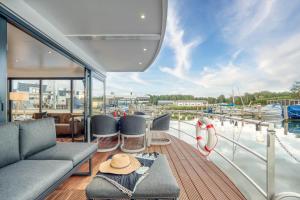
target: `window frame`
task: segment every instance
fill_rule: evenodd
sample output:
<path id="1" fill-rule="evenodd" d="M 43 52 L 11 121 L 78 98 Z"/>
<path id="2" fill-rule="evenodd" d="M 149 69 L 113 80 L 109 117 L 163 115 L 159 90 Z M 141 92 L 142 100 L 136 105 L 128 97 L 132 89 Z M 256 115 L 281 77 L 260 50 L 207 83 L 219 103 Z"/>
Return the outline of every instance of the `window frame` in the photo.
<path id="1" fill-rule="evenodd" d="M 66 80 L 70 82 L 70 86 L 71 94 L 70 99 L 71 97 L 70 104 L 70 110 L 69 108 L 70 113 L 73 113 L 73 102 L 74 94 L 73 96 L 74 90 L 74 85 L 73 81 L 76 80 L 80 80 L 84 81 L 85 79 L 84 77 L 64 78 L 44 77 L 40 78 L 42 77 L 26 78 L 19 77 L 15 78 L 8 78 L 8 93 L 11 92 L 12 92 L 12 87 L 13 81 L 18 80 L 38 80 L 39 82 L 39 112 L 42 112 L 42 90 L 42 84 L 43 80 Z M 8 100 L 8 115 L 9 121 L 12 121 L 12 101 Z M 85 104 L 87 103 L 85 102 L 84 102 Z"/>

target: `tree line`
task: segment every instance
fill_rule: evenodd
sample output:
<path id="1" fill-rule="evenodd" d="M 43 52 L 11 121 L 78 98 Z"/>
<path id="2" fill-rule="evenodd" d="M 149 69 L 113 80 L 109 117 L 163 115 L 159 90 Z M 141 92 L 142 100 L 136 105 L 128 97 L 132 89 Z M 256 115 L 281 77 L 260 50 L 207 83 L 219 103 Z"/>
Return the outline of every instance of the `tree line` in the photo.
<path id="1" fill-rule="evenodd" d="M 240 96 L 228 97 L 222 94 L 217 97 L 196 97 L 192 95 L 149 95 L 150 97 L 150 103 L 157 105 L 159 100 L 170 100 L 174 101 L 179 100 L 204 100 L 208 101 L 209 104 L 224 103 L 233 103 L 233 102 L 238 105 L 261 104 L 267 104 L 268 99 L 269 100 L 291 99 L 299 99 L 300 97 L 300 82 L 295 82 L 292 86 L 290 90 L 290 91 L 279 92 L 263 91 L 252 93 L 244 93 L 244 94 Z"/>

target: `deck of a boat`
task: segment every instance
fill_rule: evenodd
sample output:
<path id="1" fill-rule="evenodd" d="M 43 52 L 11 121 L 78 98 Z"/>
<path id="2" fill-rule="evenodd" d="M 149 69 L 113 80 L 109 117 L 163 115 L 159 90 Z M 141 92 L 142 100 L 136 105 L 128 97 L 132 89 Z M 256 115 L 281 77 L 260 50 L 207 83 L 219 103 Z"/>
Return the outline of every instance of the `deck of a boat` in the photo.
<path id="1" fill-rule="evenodd" d="M 150 152 L 158 152 L 166 155 L 174 175 L 181 189 L 180 199 L 198 200 L 211 200 L 215 199 L 222 200 L 235 200 L 246 199 L 237 188 L 221 170 L 217 166 L 203 158 L 197 150 L 188 144 L 172 136 L 169 136 L 173 142 L 169 145 L 163 146 L 152 146 L 145 151 Z M 92 177 L 82 177 L 74 176 L 65 181 L 62 185 L 49 196 L 46 200 L 86 200 L 85 192 L 85 188 L 95 175 L 101 162 L 105 161 L 109 155 L 119 152 L 115 151 L 110 153 L 96 153 L 93 159 L 93 173 Z M 88 166 L 84 165 L 81 170 L 87 170 Z"/>

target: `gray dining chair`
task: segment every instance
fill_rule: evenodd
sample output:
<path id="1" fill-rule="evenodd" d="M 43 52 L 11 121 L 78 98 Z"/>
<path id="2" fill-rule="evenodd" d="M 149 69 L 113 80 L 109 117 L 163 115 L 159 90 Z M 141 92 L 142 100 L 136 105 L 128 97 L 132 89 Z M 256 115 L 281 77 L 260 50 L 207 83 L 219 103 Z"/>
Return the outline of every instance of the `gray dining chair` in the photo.
<path id="1" fill-rule="evenodd" d="M 120 146 L 120 141 L 119 126 L 118 121 L 111 116 L 107 115 L 96 115 L 91 117 L 91 132 L 93 136 L 97 138 L 98 148 L 97 152 L 107 152 L 112 151 L 116 149 Z M 101 138 L 106 138 L 113 137 L 117 136 L 118 136 L 118 141 L 116 145 L 110 148 L 99 148 L 99 142 Z"/>
<path id="2" fill-rule="evenodd" d="M 120 147 L 123 152 L 130 153 L 135 153 L 143 151 L 146 149 L 146 121 L 143 117 L 136 115 L 132 115 L 130 116 L 124 116 L 120 118 L 120 127 L 121 141 L 121 145 Z M 143 147 L 138 149 L 131 149 L 125 148 L 125 138 L 129 138 L 127 139 L 134 138 L 140 138 L 143 137 Z"/>
<path id="3" fill-rule="evenodd" d="M 143 112 L 139 111 L 135 111 L 134 114 L 135 115 L 147 115 Z"/>
<path id="4" fill-rule="evenodd" d="M 170 124 L 171 115 L 169 114 L 165 114 L 158 117 L 153 120 L 152 126 L 150 130 L 151 134 L 151 145 L 167 145 L 171 143 L 171 140 L 167 138 L 156 138 L 152 136 L 155 134 L 160 134 L 164 132 L 169 130 Z"/>

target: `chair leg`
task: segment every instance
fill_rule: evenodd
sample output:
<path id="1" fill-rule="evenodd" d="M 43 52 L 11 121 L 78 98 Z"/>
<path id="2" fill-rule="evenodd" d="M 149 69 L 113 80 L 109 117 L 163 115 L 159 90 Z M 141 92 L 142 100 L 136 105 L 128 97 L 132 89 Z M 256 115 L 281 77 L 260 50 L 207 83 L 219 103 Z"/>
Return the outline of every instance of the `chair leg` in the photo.
<path id="1" fill-rule="evenodd" d="M 151 132 L 152 136 L 151 141 L 151 145 L 167 145 L 171 143 L 171 140 L 168 138 L 157 138 L 153 137 L 154 132 L 155 133 L 160 133 L 157 131 L 153 131 Z"/>
<path id="2" fill-rule="evenodd" d="M 126 136 L 125 136 L 121 134 L 121 143 L 120 147 L 121 151 L 125 152 L 126 153 L 138 153 L 144 151 L 146 148 L 146 142 L 145 142 L 146 140 L 145 139 L 146 135 L 144 134 L 140 136 L 129 136 L 126 137 L 132 138 L 144 137 L 143 140 L 143 147 L 139 149 L 128 149 L 124 147 L 125 143 L 125 138 Z"/>
<path id="3" fill-rule="evenodd" d="M 100 138 L 107 138 L 105 137 L 99 137 L 98 135 L 97 140 L 98 147 L 97 152 L 108 152 L 116 150 L 120 145 L 120 135 L 116 135 L 118 136 L 118 140 L 117 144 L 113 147 L 112 148 L 100 149 L 99 146 L 99 142 Z"/>

